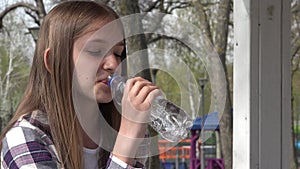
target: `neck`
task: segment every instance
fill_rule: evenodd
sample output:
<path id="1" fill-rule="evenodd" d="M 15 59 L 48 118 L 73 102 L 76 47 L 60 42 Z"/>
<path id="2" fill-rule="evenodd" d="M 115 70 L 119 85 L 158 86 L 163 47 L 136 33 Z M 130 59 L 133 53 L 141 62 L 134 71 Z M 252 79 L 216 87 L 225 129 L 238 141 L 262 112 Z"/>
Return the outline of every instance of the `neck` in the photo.
<path id="1" fill-rule="evenodd" d="M 98 146 L 86 133 L 84 130 L 83 131 L 81 127 L 82 132 L 81 130 L 82 136 L 83 145 L 85 148 L 92 149 L 96 149 Z"/>

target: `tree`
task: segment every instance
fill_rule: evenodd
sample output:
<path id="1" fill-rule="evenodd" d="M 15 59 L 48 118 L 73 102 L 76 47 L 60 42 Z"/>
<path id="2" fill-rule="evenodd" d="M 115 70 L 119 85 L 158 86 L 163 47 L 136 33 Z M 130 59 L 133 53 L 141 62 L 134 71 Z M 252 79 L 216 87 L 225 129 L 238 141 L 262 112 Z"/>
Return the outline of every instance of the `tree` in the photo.
<path id="1" fill-rule="evenodd" d="M 27 83 L 27 79 L 29 72 L 30 60 L 26 52 L 29 48 L 23 43 L 21 43 L 21 39 L 31 41 L 30 37 L 26 36 L 24 31 L 17 30 L 17 27 L 21 27 L 22 23 L 18 23 L 17 21 L 13 20 L 13 15 L 8 15 L 9 20 L 5 23 L 9 23 L 10 27 L 4 30 L 0 34 L 1 39 L 0 42 L 0 96 L 0 107 L 2 122 L 3 123 L 0 127 L 1 128 L 6 125 L 6 124 L 11 117 L 15 111 Z"/>
<path id="2" fill-rule="evenodd" d="M 201 24 L 200 27 L 204 32 L 213 44 L 217 51 L 220 59 L 223 65 L 223 68 L 226 74 L 227 70 L 226 63 L 226 56 L 228 40 L 228 32 L 230 24 L 230 14 L 232 10 L 232 3 L 230 0 L 222 1 L 208 1 L 201 0 L 193 3 L 194 6 L 197 12 L 194 12 L 197 16 Z M 231 168 L 232 164 L 232 108 L 230 88 L 230 84 L 228 79 L 226 79 L 227 96 L 226 101 L 225 109 L 220 123 L 221 129 L 221 136 L 223 152 L 223 156 L 225 161 L 226 168 Z M 185 8 L 191 5 L 190 3 L 180 3 L 172 1 L 164 2 L 166 1 L 156 1 L 151 4 L 147 6 L 149 10 L 144 10 L 147 11 L 160 10 L 160 12 L 168 13 L 172 13 L 175 9 L 183 7 Z M 148 42 L 152 43 L 159 40 L 164 39 L 173 39 L 169 37 L 159 36 L 148 36 Z"/>
<path id="3" fill-rule="evenodd" d="M 300 27 L 300 19 L 299 15 L 300 11 L 300 4 L 299 0 L 292 0 L 291 3 L 291 50 L 292 68 L 291 72 L 292 80 L 292 120 L 292 127 L 294 132 L 292 133 L 293 141 L 291 151 L 292 149 L 292 156 L 293 158 L 291 162 L 291 166 L 294 168 L 297 168 L 297 150 L 295 145 L 295 141 L 298 140 L 297 133 L 298 135 L 298 125 L 299 125 L 297 120 L 299 120 L 299 108 L 298 110 L 299 104 L 299 98 L 300 100 L 299 94 L 300 90 L 298 86 L 300 82 L 298 81 L 299 77 L 300 55 L 300 41 L 299 37 Z M 294 123 L 296 120 L 297 124 Z"/>
<path id="4" fill-rule="evenodd" d="M 44 0 L 34 0 L 35 4 L 34 5 L 30 3 L 21 2 L 17 2 L 13 4 L 6 7 L 0 14 L 0 31 L 3 27 L 3 21 L 4 17 L 12 11 L 18 8 L 22 8 L 24 9 L 26 14 L 30 16 L 37 25 L 40 26 L 46 13 L 45 8 L 43 1 Z"/>
<path id="5" fill-rule="evenodd" d="M 218 53 L 224 70 L 227 75 L 226 57 L 226 53 L 228 41 L 228 35 L 230 23 L 230 16 L 232 9 L 232 0 L 212 1 L 199 0 L 193 3 L 198 12 L 198 17 L 201 24 L 200 26 L 203 31 L 209 38 L 213 44 Z M 232 168 L 232 105 L 230 95 L 230 90 L 229 81 L 227 77 L 226 81 L 227 87 L 227 96 L 224 111 L 220 120 L 220 128 L 222 149 L 222 153 L 225 163 L 225 168 L 228 169 Z"/>
<path id="6" fill-rule="evenodd" d="M 0 75 L 1 73 L 0 81 L 1 86 L 0 88 L 1 104 L 0 111 L 1 109 L 2 124 L 0 127 L 5 126 L 8 121 L 13 114 L 25 89 L 30 66 L 30 60 L 33 55 L 35 43 L 32 41 L 37 33 L 32 30 L 38 30 L 46 13 L 44 2 L 43 0 L 31 0 L 33 1 L 19 2 L 15 2 L 11 4 L 4 4 L 0 8 L 0 32 L 1 40 L 0 45 L 1 59 Z M 29 38 L 28 33 L 33 36 Z M 24 43 L 24 41 L 28 42 L 30 43 Z M 21 17 L 14 17 L 19 16 Z"/>

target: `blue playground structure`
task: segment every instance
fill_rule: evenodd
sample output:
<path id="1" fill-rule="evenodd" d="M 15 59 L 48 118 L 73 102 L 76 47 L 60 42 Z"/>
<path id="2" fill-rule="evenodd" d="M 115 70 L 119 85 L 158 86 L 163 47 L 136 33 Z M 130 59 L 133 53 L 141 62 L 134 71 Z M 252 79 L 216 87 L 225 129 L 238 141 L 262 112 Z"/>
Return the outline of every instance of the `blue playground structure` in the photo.
<path id="1" fill-rule="evenodd" d="M 202 118 L 198 118 L 194 120 L 193 125 L 190 129 L 191 133 L 191 139 L 182 140 L 178 145 L 174 147 L 168 146 L 169 142 L 165 140 L 160 140 L 159 143 L 160 155 L 161 165 L 161 169 L 200 169 L 201 165 L 201 161 L 199 157 L 198 153 L 200 154 L 201 150 L 199 148 L 201 143 L 199 143 L 199 137 L 201 132 L 202 126 Z M 205 116 L 204 127 L 205 130 L 219 132 L 219 118 L 217 112 L 213 112 Z M 222 158 L 218 158 L 214 156 L 210 157 L 207 156 L 205 159 L 205 169 L 224 169 L 224 161 Z M 208 155 L 207 152 L 204 154 Z M 198 148 L 197 146 L 198 143 Z"/>
<path id="2" fill-rule="evenodd" d="M 191 129 L 191 142 L 190 161 L 190 169 L 199 169 L 202 164 L 201 160 L 196 156 L 196 145 L 200 135 L 202 128 L 202 118 L 198 118 L 194 120 L 194 123 Z M 218 113 L 216 112 L 215 112 L 207 114 L 204 118 L 205 119 L 204 124 L 204 130 L 220 131 L 219 130 L 219 120 Z M 221 158 L 205 158 L 206 164 L 205 169 L 224 169 L 224 160 Z"/>

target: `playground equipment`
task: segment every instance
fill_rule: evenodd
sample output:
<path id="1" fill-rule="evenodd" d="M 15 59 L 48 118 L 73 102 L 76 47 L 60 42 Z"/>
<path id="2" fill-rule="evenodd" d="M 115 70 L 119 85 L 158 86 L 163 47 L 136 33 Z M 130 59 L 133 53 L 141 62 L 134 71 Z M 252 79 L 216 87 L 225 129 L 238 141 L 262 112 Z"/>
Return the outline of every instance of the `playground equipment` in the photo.
<path id="1" fill-rule="evenodd" d="M 166 169 L 200 169 L 201 164 L 201 160 L 197 156 L 197 148 L 199 154 L 201 150 L 199 149 L 201 142 L 199 142 L 199 138 L 202 127 L 202 123 L 201 118 L 194 119 L 193 125 L 191 129 L 191 138 L 183 140 L 176 146 L 172 147 L 170 143 L 166 140 L 159 140 L 159 149 L 160 155 L 159 157 L 161 161 L 161 168 Z M 219 126 L 218 113 L 214 112 L 209 114 L 205 116 L 205 123 L 204 130 L 212 130 L 218 132 L 219 130 Z M 224 160 L 216 155 L 216 157 L 205 158 L 205 169 L 224 169 Z"/>
<path id="2" fill-rule="evenodd" d="M 202 164 L 202 163 L 198 157 L 197 159 L 196 152 L 196 147 L 202 128 L 202 119 L 200 118 L 196 118 L 198 119 L 194 120 L 194 123 L 191 129 L 191 137 L 190 150 L 191 148 L 190 155 L 190 169 L 199 169 Z M 213 130 L 218 132 L 219 130 L 219 120 L 217 111 L 212 113 L 210 113 L 203 118 L 205 119 L 204 126 L 204 130 Z M 204 168 L 209 169 L 224 169 L 224 160 L 221 158 L 205 158 L 206 167 Z"/>
<path id="3" fill-rule="evenodd" d="M 187 169 L 187 163 L 190 158 L 190 139 L 184 139 L 186 140 L 181 140 L 181 141 L 177 146 L 173 147 L 170 146 L 168 141 L 166 140 L 159 140 L 159 150 L 160 154 L 159 156 L 161 163 L 161 168 L 166 169 Z"/>

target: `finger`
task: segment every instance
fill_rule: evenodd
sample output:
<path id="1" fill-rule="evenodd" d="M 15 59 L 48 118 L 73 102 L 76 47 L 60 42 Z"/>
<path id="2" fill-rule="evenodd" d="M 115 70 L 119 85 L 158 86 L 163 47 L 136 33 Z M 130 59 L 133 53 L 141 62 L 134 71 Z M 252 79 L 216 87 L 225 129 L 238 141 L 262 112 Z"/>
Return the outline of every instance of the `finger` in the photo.
<path id="1" fill-rule="evenodd" d="M 156 90 L 157 88 L 158 90 L 158 87 L 154 85 L 148 85 L 146 86 L 145 86 L 141 89 L 136 97 L 136 99 L 137 99 L 139 100 L 141 104 L 146 103 L 146 104 L 150 102 L 146 101 L 146 99 L 152 91 Z"/>
<path id="2" fill-rule="evenodd" d="M 140 77 L 133 77 L 135 78 L 131 78 L 127 80 L 125 89 L 124 93 L 126 90 L 126 92 L 132 90 L 133 86 L 136 85 L 137 82 L 140 81 L 145 81 L 146 82 L 147 81 L 148 83 L 152 83 L 148 81 Z"/>
<path id="3" fill-rule="evenodd" d="M 128 96 L 129 102 L 132 107 L 139 111 L 144 112 L 148 111 L 150 107 L 151 106 L 149 101 L 146 101 L 146 99 L 150 93 L 154 90 L 158 89 L 158 87 L 153 85 L 149 85 L 142 87 L 142 88 L 138 93 L 138 95 L 134 96 Z"/>
<path id="4" fill-rule="evenodd" d="M 150 82 L 145 80 L 138 80 L 136 81 L 135 81 L 131 89 L 130 90 L 130 96 L 133 97 L 137 96 L 143 88 L 148 86 L 152 86 L 154 85 Z"/>
<path id="5" fill-rule="evenodd" d="M 147 102 L 151 105 L 156 97 L 161 96 L 162 96 L 162 94 L 161 90 L 160 90 L 157 88 L 153 90 L 146 96 L 148 97 L 146 97 L 144 102 Z"/>

